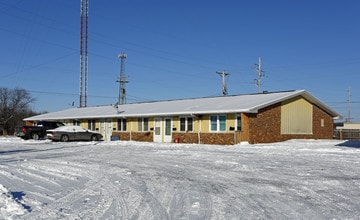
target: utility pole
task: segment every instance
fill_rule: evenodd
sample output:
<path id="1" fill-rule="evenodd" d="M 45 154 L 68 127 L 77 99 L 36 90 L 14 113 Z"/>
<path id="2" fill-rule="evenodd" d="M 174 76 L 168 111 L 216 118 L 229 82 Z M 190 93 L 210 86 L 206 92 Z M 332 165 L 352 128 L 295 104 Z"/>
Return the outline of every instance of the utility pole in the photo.
<path id="1" fill-rule="evenodd" d="M 350 123 L 351 122 L 350 109 L 350 104 L 351 90 L 350 86 L 349 85 L 348 92 L 348 101 L 347 99 L 348 103 L 348 113 L 347 117 L 346 122 Z"/>
<path id="2" fill-rule="evenodd" d="M 123 53 L 122 53 L 118 55 L 118 59 L 119 58 L 121 62 L 120 67 L 120 74 L 119 79 L 115 82 L 119 82 L 119 92 L 118 103 L 119 105 L 127 103 L 126 102 L 126 93 L 125 84 L 129 82 L 126 79 L 128 76 L 125 75 L 125 60 L 127 57 L 127 55 Z"/>
<path id="3" fill-rule="evenodd" d="M 255 64 L 254 67 L 258 74 L 257 75 L 257 79 L 254 80 L 254 83 L 257 85 L 258 89 L 258 93 L 262 92 L 261 91 L 261 78 L 265 76 L 265 72 L 261 69 L 261 57 L 259 57 L 258 64 Z"/>
<path id="4" fill-rule="evenodd" d="M 228 94 L 227 89 L 225 77 L 231 74 L 224 71 L 221 72 L 217 71 L 215 72 L 220 75 L 222 78 L 222 95 L 225 96 Z"/>

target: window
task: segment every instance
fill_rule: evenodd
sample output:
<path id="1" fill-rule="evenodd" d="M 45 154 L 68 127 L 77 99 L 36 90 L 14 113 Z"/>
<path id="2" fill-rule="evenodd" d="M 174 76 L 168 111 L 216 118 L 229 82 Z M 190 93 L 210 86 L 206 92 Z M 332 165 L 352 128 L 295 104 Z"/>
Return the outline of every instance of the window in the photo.
<path id="1" fill-rule="evenodd" d="M 139 118 L 138 121 L 138 131 L 148 131 L 148 118 Z"/>
<path id="2" fill-rule="evenodd" d="M 237 115 L 236 120 L 236 130 L 238 131 L 242 131 L 242 120 L 241 115 Z"/>
<path id="3" fill-rule="evenodd" d="M 191 117 L 181 117 L 180 120 L 180 131 L 193 131 L 193 118 Z"/>
<path id="4" fill-rule="evenodd" d="M 127 129 L 127 120 L 125 118 L 121 118 L 116 122 L 118 122 L 117 129 L 119 131 L 126 131 Z"/>
<path id="5" fill-rule="evenodd" d="M 78 126 L 80 126 L 80 121 L 78 120 L 73 120 L 73 125 Z"/>
<path id="6" fill-rule="evenodd" d="M 96 128 L 95 120 L 88 120 L 88 129 L 91 130 L 95 130 Z"/>
<path id="7" fill-rule="evenodd" d="M 221 116 L 216 115 L 214 116 L 210 116 L 210 131 L 226 131 L 226 116 L 220 115 Z"/>

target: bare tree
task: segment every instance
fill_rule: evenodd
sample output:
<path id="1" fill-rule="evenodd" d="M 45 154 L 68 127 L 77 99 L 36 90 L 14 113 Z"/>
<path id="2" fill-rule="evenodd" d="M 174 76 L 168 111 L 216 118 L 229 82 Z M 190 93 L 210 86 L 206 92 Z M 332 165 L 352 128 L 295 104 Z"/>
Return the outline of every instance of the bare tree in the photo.
<path id="1" fill-rule="evenodd" d="M 16 124 L 21 123 L 22 118 L 29 114 L 29 112 L 32 112 L 29 105 L 36 100 L 30 96 L 29 92 L 23 89 L 19 88 L 12 89 L 4 88 L 0 87 L 0 129 L 2 129 L 3 135 L 6 135 L 10 130 L 14 131 Z"/>

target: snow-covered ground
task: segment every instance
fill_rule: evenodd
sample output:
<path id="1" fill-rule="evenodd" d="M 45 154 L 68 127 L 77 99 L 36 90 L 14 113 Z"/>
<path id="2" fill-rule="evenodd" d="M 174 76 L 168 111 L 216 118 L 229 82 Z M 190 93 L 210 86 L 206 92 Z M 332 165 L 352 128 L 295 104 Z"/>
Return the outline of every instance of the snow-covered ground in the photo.
<path id="1" fill-rule="evenodd" d="M 0 219 L 228 219 L 359 219 L 360 213 L 360 142 L 351 142 L 332 140 L 294 140 L 272 144 L 226 146 L 146 143 L 116 141 L 110 142 L 85 142 L 53 143 L 47 140 L 37 141 L 26 141 L 13 137 L 0 137 Z"/>

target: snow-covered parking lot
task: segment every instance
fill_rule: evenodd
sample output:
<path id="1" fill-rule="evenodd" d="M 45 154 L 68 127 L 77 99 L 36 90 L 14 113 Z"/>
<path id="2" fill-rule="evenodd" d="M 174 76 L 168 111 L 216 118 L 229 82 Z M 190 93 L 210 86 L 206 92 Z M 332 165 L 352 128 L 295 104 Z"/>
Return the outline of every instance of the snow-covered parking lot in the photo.
<path id="1" fill-rule="evenodd" d="M 116 141 L 110 142 L 84 142 L 54 143 L 47 140 L 37 141 L 26 141 L 13 137 L 0 137 L 0 219 L 228 219 L 359 219 L 360 213 L 360 142 L 351 142 L 332 140 L 294 140 L 272 144 L 224 146 L 144 143 Z"/>

